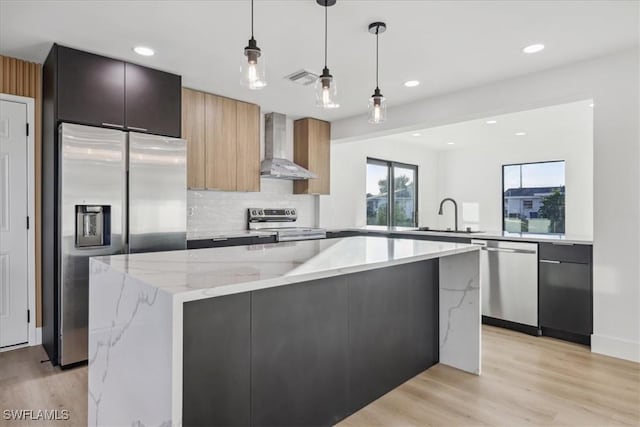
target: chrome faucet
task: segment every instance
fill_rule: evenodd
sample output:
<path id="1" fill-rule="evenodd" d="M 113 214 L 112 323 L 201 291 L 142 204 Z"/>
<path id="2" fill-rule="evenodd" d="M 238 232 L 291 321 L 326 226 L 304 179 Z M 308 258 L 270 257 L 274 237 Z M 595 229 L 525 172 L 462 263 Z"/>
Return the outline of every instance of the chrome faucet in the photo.
<path id="1" fill-rule="evenodd" d="M 457 203 L 454 199 L 450 198 L 446 198 L 441 201 L 438 213 L 438 215 L 443 215 L 443 206 L 445 202 L 449 201 L 453 203 L 454 207 L 455 232 L 456 231 L 458 231 L 458 208 Z"/>

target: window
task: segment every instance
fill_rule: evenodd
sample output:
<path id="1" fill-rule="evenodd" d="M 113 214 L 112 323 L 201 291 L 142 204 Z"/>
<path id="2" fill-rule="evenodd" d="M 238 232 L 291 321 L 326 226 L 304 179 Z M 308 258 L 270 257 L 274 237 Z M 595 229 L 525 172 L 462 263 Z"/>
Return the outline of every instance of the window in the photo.
<path id="1" fill-rule="evenodd" d="M 552 161 L 547 162 L 507 165 L 503 165 L 503 231 L 522 233 L 555 234 L 564 234 L 565 230 L 565 161 Z"/>
<path id="2" fill-rule="evenodd" d="M 417 226 L 417 176 L 418 166 L 367 158 L 366 198 L 367 202 L 367 225 L 398 226 L 406 226 L 413 227 Z M 393 187 L 393 191 L 388 190 Z"/>

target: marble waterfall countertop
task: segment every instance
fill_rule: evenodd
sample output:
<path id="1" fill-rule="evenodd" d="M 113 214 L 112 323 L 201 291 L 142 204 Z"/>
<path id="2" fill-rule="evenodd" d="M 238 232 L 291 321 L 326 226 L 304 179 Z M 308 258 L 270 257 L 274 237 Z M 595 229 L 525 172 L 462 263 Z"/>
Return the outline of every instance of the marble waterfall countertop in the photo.
<path id="1" fill-rule="evenodd" d="M 552 234 L 520 233 L 494 231 L 464 232 L 442 231 L 420 231 L 414 227 L 398 227 L 376 226 L 364 226 L 360 227 L 337 229 L 331 229 L 327 231 L 345 231 L 374 232 L 387 234 L 394 233 L 407 233 L 419 235 L 459 237 L 474 239 L 481 239 L 532 242 L 562 242 L 568 244 L 574 244 L 593 245 L 593 237 L 580 235 L 562 234 L 564 235 Z"/>
<path id="2" fill-rule="evenodd" d="M 186 301 L 238 293 L 377 268 L 430 259 L 479 250 L 478 246 L 467 244 L 388 238 L 358 236 L 346 238 L 290 242 L 256 245 L 110 256 L 93 258 L 91 262 L 107 264 L 112 270 L 118 271 Z"/>
<path id="3" fill-rule="evenodd" d="M 178 426 L 183 424 L 183 377 L 185 344 L 190 339 L 185 320 L 185 306 L 200 307 L 219 296 L 227 295 L 234 300 L 243 299 L 240 293 L 432 259 L 438 263 L 438 326 L 439 362 L 476 375 L 481 374 L 481 298 L 479 278 L 479 247 L 474 245 L 431 241 L 366 236 L 344 238 L 113 256 L 92 258 L 90 262 L 88 342 L 88 425 L 106 427 L 117 425 L 153 425 Z M 225 312 L 220 310 L 221 322 L 225 321 Z"/>

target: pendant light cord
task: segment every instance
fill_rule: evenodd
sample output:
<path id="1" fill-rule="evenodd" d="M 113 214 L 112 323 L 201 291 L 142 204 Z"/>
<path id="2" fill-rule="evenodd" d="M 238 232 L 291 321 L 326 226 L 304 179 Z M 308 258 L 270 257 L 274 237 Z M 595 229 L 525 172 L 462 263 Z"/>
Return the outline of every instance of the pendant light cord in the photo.
<path id="1" fill-rule="evenodd" d="M 325 65 L 324 63 L 326 69 L 327 67 L 327 47 L 328 41 L 327 43 L 328 38 L 327 34 L 328 32 L 328 28 L 327 24 L 328 18 L 328 8 L 325 0 Z"/>
<path id="2" fill-rule="evenodd" d="M 379 87 L 379 36 L 379 27 L 377 27 L 376 30 L 376 89 L 380 88 Z"/>
<path id="3" fill-rule="evenodd" d="M 251 0 L 251 37 L 253 40 L 254 36 L 254 0 Z"/>

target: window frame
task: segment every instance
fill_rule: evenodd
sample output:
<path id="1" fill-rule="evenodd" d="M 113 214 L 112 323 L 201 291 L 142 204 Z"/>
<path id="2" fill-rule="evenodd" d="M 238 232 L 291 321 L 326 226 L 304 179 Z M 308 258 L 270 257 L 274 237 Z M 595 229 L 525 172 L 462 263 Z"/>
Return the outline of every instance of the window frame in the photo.
<path id="1" fill-rule="evenodd" d="M 366 165 L 373 164 L 371 165 L 385 166 L 387 169 L 388 193 L 387 202 L 387 227 L 394 227 L 393 208 L 395 204 L 395 191 L 390 190 L 395 188 L 395 178 L 393 172 L 395 167 L 414 170 L 414 210 L 413 223 L 412 227 L 418 227 L 419 216 L 418 207 L 419 206 L 418 199 L 418 177 L 419 167 L 420 166 L 401 162 L 385 160 L 371 157 L 366 157 Z M 365 196 L 366 194 L 366 176 L 365 178 Z M 367 207 L 365 203 L 365 214 Z"/>
<path id="2" fill-rule="evenodd" d="M 505 205 L 505 195 L 504 197 L 505 190 L 504 181 L 505 171 L 505 167 L 514 166 L 520 166 L 537 164 L 556 163 L 562 162 L 565 166 L 565 229 L 565 233 L 561 233 L 564 235 L 566 232 L 566 160 L 559 159 L 557 160 L 537 161 L 533 162 L 526 162 L 503 164 L 501 168 L 501 193 L 502 217 L 501 223 L 502 225 L 502 233 L 507 232 L 505 228 L 505 218 L 506 214 Z M 520 231 L 520 234 L 527 234 L 530 232 L 524 232 Z M 544 233 L 553 235 L 558 233 Z"/>

